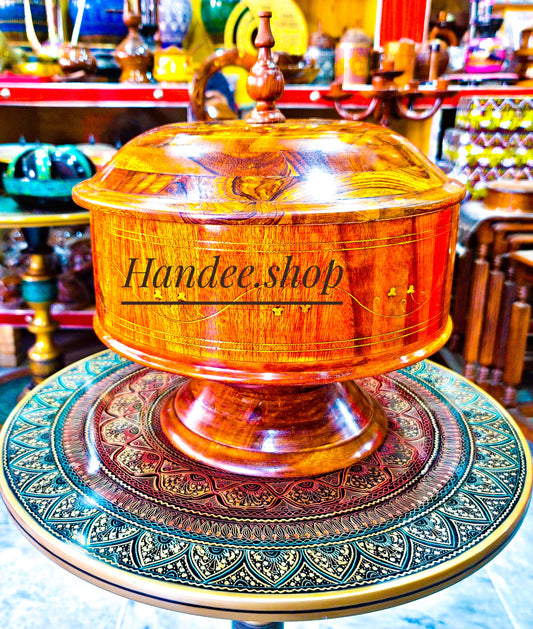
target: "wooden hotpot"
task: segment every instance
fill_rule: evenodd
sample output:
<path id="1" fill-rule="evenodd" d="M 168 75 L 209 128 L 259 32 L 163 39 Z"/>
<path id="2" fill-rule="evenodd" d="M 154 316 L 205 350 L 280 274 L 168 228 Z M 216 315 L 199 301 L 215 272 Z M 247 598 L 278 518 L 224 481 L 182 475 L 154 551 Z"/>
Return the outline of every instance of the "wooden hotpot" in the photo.
<path id="1" fill-rule="evenodd" d="M 386 432 L 386 419 L 381 405 L 352 379 L 402 368 L 438 350 L 450 336 L 449 306 L 459 206 L 464 188 L 448 178 L 404 138 L 384 128 L 362 123 L 311 121 L 277 122 L 282 116 L 271 103 L 281 95 L 282 79 L 270 60 L 272 40 L 265 11 L 258 36 L 259 58 L 250 75 L 249 88 L 258 105 L 251 122 L 174 124 L 144 133 L 123 147 L 100 173 L 75 188 L 76 203 L 90 209 L 96 290 L 95 331 L 109 347 L 140 364 L 189 376 L 163 405 L 161 423 L 174 446 L 199 460 L 234 472 L 268 476 L 295 476 L 332 471 L 364 457 L 381 444 Z"/>

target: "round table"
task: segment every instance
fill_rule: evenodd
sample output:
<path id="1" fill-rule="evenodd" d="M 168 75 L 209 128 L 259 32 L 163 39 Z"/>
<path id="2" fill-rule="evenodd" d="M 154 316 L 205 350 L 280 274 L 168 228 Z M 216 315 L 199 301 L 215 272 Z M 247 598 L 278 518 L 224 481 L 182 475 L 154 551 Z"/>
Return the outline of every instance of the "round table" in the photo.
<path id="1" fill-rule="evenodd" d="M 183 382 L 183 378 L 137 365 L 108 350 L 83 360 L 50 377 L 19 403 L 1 433 L 2 471 L 0 487 L 8 509 L 23 533 L 42 551 L 71 572 L 106 589 L 146 603 L 195 614 L 235 619 L 235 626 L 358 614 L 399 604 L 440 589 L 469 575 L 491 559 L 513 535 L 525 512 L 533 480 L 528 445 L 506 412 L 480 389 L 455 373 L 426 360 L 395 373 L 364 379 L 360 382 L 384 405 L 390 429 L 382 448 L 362 461 L 338 472 L 306 478 L 278 479 L 244 476 L 223 472 L 194 461 L 171 448 L 159 426 L 159 412 L 166 396 Z"/>
<path id="2" fill-rule="evenodd" d="M 50 226 L 80 225 L 89 223 L 89 212 L 84 210 L 66 211 L 50 211 L 42 209 L 30 210 L 21 208 L 11 198 L 0 198 L 0 228 L 21 228 L 28 246 L 29 266 L 22 278 L 22 296 L 35 313 L 26 328 L 36 336 L 36 341 L 28 353 L 33 385 L 39 383 L 63 366 L 63 352 L 56 344 L 52 335 L 58 326 L 49 313 L 52 303 L 56 300 L 58 292 L 56 272 L 49 261 L 49 255 L 54 251 L 47 244 Z"/>

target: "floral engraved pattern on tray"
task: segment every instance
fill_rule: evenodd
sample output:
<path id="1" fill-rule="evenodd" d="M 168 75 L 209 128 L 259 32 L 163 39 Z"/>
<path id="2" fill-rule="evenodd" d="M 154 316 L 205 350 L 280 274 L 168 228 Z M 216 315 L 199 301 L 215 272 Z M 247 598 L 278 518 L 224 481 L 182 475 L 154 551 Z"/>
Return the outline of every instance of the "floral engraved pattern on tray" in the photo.
<path id="1" fill-rule="evenodd" d="M 526 462 L 516 433 L 487 396 L 459 377 L 425 361 L 396 373 L 366 379 L 361 382 L 385 405 L 390 431 L 380 450 L 352 467 L 322 476 L 298 479 L 251 478 L 215 470 L 174 451 L 161 432 L 157 416 L 165 397 L 183 381 L 180 377 L 140 367 L 108 351 L 87 359 L 52 377 L 19 406 L 7 428 L 3 456 L 9 488 L 34 522 L 55 540 L 115 568 L 162 583 L 184 585 L 212 591 L 270 595 L 341 591 L 384 583 L 452 562 L 458 555 L 486 541 L 514 509 L 526 483 Z"/>

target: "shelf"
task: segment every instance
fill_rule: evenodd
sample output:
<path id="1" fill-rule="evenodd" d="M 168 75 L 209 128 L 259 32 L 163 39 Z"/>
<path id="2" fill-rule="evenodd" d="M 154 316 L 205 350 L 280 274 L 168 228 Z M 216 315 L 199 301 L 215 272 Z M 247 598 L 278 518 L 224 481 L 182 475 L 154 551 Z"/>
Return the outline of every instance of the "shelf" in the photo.
<path id="1" fill-rule="evenodd" d="M 0 103 L 6 105 L 29 106 L 64 107 L 186 107 L 189 101 L 188 84 L 156 85 L 133 85 L 110 83 L 40 83 L 2 82 L 0 86 Z"/>
<path id="2" fill-rule="evenodd" d="M 448 89 L 454 93 L 445 99 L 443 106 L 449 108 L 456 108 L 461 97 L 499 97 L 506 96 L 511 97 L 528 96 L 533 97 L 533 87 L 509 86 L 496 86 L 492 85 L 480 86 L 464 86 L 451 84 Z M 332 102 L 323 97 L 329 92 L 330 86 L 290 86 L 285 87 L 285 91 L 279 102 L 282 106 L 290 108 L 302 107 L 307 108 L 332 108 Z M 367 107 L 368 101 L 364 95 L 365 91 L 370 91 L 372 86 L 361 86 L 354 94 L 352 98 L 343 104 L 355 107 Z M 417 106 L 424 105 L 424 99 L 417 100 Z M 427 106 L 431 104 L 428 97 Z"/>
<path id="3" fill-rule="evenodd" d="M 113 83 L 40 83 L 2 82 L 0 86 L 0 105 L 40 107 L 187 107 L 189 100 L 188 84 L 169 84 L 125 85 Z M 332 105 L 322 96 L 329 91 L 329 86 L 287 85 L 280 102 L 285 107 L 325 108 Z M 365 98 L 359 97 L 361 105 Z"/>
<path id="4" fill-rule="evenodd" d="M 67 108 L 96 107 L 147 107 L 173 107 L 186 108 L 189 102 L 188 84 L 165 84 L 131 85 L 112 83 L 72 83 L 2 82 L 0 86 L 0 105 L 36 107 L 63 107 Z M 284 93 L 279 102 L 283 108 L 299 108 L 318 109 L 331 108 L 331 103 L 324 96 L 330 89 L 328 85 L 286 85 Z M 533 96 L 533 87 L 497 86 L 492 85 L 471 87 L 451 85 L 449 89 L 456 94 L 446 99 L 445 106 L 454 107 L 461 96 Z M 371 90 L 371 86 L 361 86 L 348 103 L 354 107 L 363 106 L 369 102 L 364 96 L 365 91 Z"/>
<path id="5" fill-rule="evenodd" d="M 106 108 L 123 107 L 187 107 L 189 101 L 188 84 L 128 85 L 108 83 L 76 83 L 0 82 L 0 106 L 81 108 L 86 107 Z M 327 85 L 287 85 L 284 93 L 279 102 L 281 107 L 307 110 L 332 109 L 332 103 L 324 97 L 331 88 Z M 461 97 L 486 96 L 506 96 L 510 97 L 527 96 L 533 97 L 533 87 L 498 86 L 490 85 L 471 87 L 451 85 L 449 89 L 453 94 L 445 100 L 444 106 L 450 108 L 456 107 Z M 53 316 L 63 328 L 91 328 L 94 308 L 82 310 L 61 310 L 56 307 L 52 309 Z M 25 327 L 32 315 L 32 311 L 28 309 L 6 310 L 0 309 L 0 324 Z M 362 86 L 344 106 L 363 107 L 369 103 L 364 96 L 365 91 L 369 91 L 372 86 Z M 420 105 L 424 106 L 424 101 L 420 100 Z"/>
<path id="6" fill-rule="evenodd" d="M 54 319 L 59 323 L 62 328 L 92 328 L 92 321 L 94 314 L 94 306 L 83 310 L 62 310 L 52 306 L 52 314 Z M 16 309 L 12 310 L 0 308 L 0 325 L 10 325 L 16 327 L 26 327 L 33 315 L 33 311 L 29 309 Z"/>

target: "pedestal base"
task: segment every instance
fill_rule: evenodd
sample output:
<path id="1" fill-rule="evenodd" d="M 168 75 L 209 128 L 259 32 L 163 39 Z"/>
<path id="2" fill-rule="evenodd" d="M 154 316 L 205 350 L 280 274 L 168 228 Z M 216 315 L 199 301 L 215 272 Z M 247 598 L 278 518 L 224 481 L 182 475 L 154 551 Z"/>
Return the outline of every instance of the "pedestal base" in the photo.
<path id="1" fill-rule="evenodd" d="M 230 472 L 267 477 L 291 477 L 328 473 L 348 466 L 367 456 L 384 442 L 387 424 L 384 412 L 376 400 L 353 381 L 313 387 L 244 387 L 197 379 L 187 379 L 164 404 L 161 416 L 161 426 L 169 440 L 182 452 L 199 461 Z"/>

